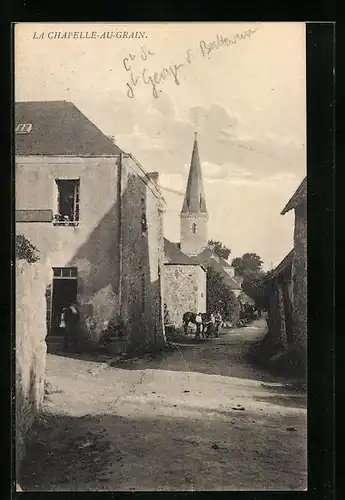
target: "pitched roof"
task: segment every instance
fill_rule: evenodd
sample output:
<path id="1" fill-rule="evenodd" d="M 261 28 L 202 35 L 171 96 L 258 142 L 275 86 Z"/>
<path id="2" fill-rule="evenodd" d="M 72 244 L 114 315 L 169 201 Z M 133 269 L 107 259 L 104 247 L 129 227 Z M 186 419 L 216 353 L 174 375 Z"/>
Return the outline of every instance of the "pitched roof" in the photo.
<path id="1" fill-rule="evenodd" d="M 164 238 L 164 244 L 165 264 L 193 265 L 200 266 L 202 267 L 202 265 L 197 258 L 191 257 L 188 256 L 181 251 L 177 243 L 173 243 L 166 238 Z"/>
<path id="2" fill-rule="evenodd" d="M 230 263 L 221 257 L 210 247 L 206 247 L 200 255 L 203 257 L 211 258 L 215 260 L 224 268 L 230 268 L 232 267 Z"/>
<path id="3" fill-rule="evenodd" d="M 305 177 L 295 192 L 282 211 L 281 215 L 287 214 L 286 213 L 300 205 L 300 204 L 306 200 L 307 192 L 307 177 Z"/>
<path id="4" fill-rule="evenodd" d="M 88 156 L 119 155 L 122 151 L 88 119 L 73 103 L 65 101 L 41 101 L 37 102 L 19 102 L 15 104 L 15 127 L 21 124 L 33 124 L 30 133 L 15 134 L 15 152 L 19 155 L 59 155 Z"/>
<path id="5" fill-rule="evenodd" d="M 226 267 L 229 267 L 229 264 L 223 259 L 219 257 L 219 260 L 213 258 L 214 253 L 211 249 L 207 248 L 201 253 L 196 258 L 206 267 L 212 267 L 213 270 L 217 272 L 223 277 L 224 281 L 228 287 L 234 290 L 241 290 L 241 284 L 228 274 L 225 270 Z M 223 262 L 227 264 L 225 267 L 223 264 Z"/>
<path id="6" fill-rule="evenodd" d="M 194 214 L 207 213 L 205 196 L 203 186 L 202 175 L 199 156 L 196 134 L 195 137 L 190 168 L 185 196 L 182 209 L 181 214 L 188 214 L 192 213 Z"/>
<path id="7" fill-rule="evenodd" d="M 294 254 L 294 249 L 292 249 L 277 266 L 264 277 L 257 285 L 258 289 L 259 288 L 265 285 L 270 281 L 276 278 L 284 272 L 288 267 L 292 265 Z"/>

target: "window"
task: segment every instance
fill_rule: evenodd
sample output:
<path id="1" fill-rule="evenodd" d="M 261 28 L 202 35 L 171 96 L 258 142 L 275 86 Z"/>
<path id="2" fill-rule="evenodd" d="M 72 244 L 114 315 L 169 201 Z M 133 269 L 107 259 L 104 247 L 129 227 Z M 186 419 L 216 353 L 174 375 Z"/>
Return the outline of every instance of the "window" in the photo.
<path id="1" fill-rule="evenodd" d="M 196 231 L 196 225 L 194 222 L 192 225 L 192 231 L 195 235 Z"/>
<path id="2" fill-rule="evenodd" d="M 31 132 L 32 128 L 32 124 L 30 123 L 26 123 L 22 124 L 18 124 L 15 129 L 15 133 L 21 135 L 28 134 Z"/>
<path id="3" fill-rule="evenodd" d="M 53 268 L 53 271 L 54 279 L 69 279 L 67 278 L 76 279 L 77 277 L 77 268 L 75 267 L 67 268 L 69 267 L 65 267 L 61 268 Z"/>
<path id="4" fill-rule="evenodd" d="M 79 192 L 80 180 L 56 180 L 57 189 L 58 191 L 57 212 L 54 216 L 54 225 L 75 226 L 79 224 Z"/>

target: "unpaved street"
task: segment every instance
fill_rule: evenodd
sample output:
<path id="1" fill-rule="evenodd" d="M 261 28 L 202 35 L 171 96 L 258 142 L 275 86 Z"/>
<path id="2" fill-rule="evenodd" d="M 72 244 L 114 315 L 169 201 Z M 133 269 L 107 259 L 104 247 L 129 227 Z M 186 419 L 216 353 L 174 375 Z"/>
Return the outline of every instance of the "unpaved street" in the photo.
<path id="1" fill-rule="evenodd" d="M 44 412 L 39 423 L 35 427 L 20 481 L 24 490 L 84 491 L 88 490 L 129 491 L 170 490 L 306 490 L 306 395 L 291 388 L 289 380 L 279 379 L 250 366 L 244 357 L 250 343 L 263 335 L 264 322 L 258 321 L 251 327 L 224 332 L 219 339 L 196 342 L 190 338 L 173 350 L 156 357 L 117 363 L 112 366 L 104 359 L 95 360 L 49 355 L 47 359 L 47 380 L 51 389 L 43 406 Z"/>

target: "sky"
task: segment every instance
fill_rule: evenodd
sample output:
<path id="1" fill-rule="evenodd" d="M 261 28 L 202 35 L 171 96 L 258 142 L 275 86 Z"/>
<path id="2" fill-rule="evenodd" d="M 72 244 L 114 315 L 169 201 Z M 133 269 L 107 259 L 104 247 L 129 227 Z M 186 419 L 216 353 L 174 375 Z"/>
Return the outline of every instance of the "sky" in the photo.
<path id="1" fill-rule="evenodd" d="M 67 100 L 72 102 L 107 135 L 113 136 L 118 146 L 135 157 L 148 172 L 159 171 L 159 181 L 166 203 L 164 222 L 165 237 L 179 242 L 180 223 L 179 218 L 185 191 L 195 132 L 197 136 L 209 218 L 209 238 L 220 240 L 231 250 L 230 260 L 247 252 L 255 252 L 263 259 L 265 270 L 277 265 L 293 246 L 293 212 L 283 216 L 279 214 L 306 174 L 306 110 L 305 23 L 194 23 L 70 24 L 19 23 L 15 29 L 15 101 Z"/>

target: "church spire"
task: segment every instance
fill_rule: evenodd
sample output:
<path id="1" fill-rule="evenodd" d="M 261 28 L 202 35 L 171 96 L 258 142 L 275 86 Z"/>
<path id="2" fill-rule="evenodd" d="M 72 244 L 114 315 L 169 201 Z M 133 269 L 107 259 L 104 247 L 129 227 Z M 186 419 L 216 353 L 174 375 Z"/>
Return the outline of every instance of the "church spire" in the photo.
<path id="1" fill-rule="evenodd" d="M 195 132 L 194 144 L 186 191 L 181 214 L 207 214 L 205 196 L 203 186 L 202 175 L 199 156 L 197 138 L 197 133 Z"/>
<path id="2" fill-rule="evenodd" d="M 203 188 L 202 176 L 198 150 L 197 135 L 195 134 L 193 150 L 186 191 L 182 209 L 180 216 L 181 229 L 180 240 L 180 248 L 187 256 L 197 256 L 206 248 L 208 239 L 208 216 L 206 206 L 205 196 Z"/>

